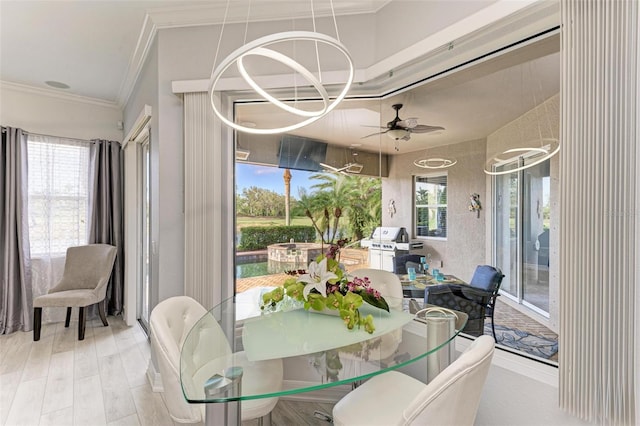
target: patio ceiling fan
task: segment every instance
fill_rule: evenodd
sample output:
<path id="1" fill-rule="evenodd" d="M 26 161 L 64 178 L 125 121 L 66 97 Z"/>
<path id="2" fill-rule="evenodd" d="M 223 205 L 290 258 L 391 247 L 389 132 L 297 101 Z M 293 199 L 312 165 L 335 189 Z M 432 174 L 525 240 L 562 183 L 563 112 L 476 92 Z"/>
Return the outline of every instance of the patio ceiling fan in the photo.
<path id="1" fill-rule="evenodd" d="M 397 141 L 400 140 L 409 140 L 412 133 L 428 133 L 446 129 L 443 127 L 418 124 L 418 118 L 413 118 L 401 119 L 399 116 L 399 111 L 403 106 L 403 104 L 395 104 L 391 106 L 396 112 L 395 118 L 387 123 L 386 127 L 381 127 L 382 131 L 364 136 L 362 139 L 381 134 L 387 134 L 392 139 Z"/>

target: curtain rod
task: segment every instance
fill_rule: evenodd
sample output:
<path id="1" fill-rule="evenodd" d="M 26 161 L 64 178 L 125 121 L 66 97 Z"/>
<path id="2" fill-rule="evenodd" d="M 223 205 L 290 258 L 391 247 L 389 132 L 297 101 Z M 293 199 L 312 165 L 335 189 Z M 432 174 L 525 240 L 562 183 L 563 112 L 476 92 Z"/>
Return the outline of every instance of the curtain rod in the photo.
<path id="1" fill-rule="evenodd" d="M 58 136 L 43 134 L 31 132 L 23 131 L 25 134 L 30 135 L 45 137 L 64 139 L 82 142 L 89 144 L 97 142 L 100 139 L 92 139 L 90 140 L 77 138 L 62 136 Z M 118 141 L 109 141 L 112 142 L 116 142 L 120 144 L 120 142 Z"/>

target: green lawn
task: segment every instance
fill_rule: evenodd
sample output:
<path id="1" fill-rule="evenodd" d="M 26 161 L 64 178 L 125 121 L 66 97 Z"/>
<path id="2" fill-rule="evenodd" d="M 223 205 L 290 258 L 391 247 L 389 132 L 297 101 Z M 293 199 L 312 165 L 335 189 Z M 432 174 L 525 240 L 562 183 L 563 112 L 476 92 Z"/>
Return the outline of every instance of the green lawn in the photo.
<path id="1" fill-rule="evenodd" d="M 273 217 L 249 217 L 237 216 L 236 219 L 237 228 L 240 229 L 244 227 L 251 226 L 270 226 L 285 225 L 285 218 Z M 291 225 L 303 226 L 305 225 L 312 226 L 311 220 L 305 216 L 300 217 L 291 217 Z"/>

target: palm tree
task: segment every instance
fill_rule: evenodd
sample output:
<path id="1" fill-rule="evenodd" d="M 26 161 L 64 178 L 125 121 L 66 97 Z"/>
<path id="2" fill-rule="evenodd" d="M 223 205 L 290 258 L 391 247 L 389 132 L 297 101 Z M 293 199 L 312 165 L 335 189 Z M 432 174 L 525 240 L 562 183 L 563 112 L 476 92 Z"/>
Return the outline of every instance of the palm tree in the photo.
<path id="1" fill-rule="evenodd" d="M 290 209 L 290 190 L 291 174 L 290 169 L 286 168 L 283 173 L 283 177 L 285 185 L 285 226 L 291 226 Z"/>
<path id="2" fill-rule="evenodd" d="M 323 215 L 326 221 L 325 226 L 328 242 L 333 243 L 336 237 L 340 219 L 343 215 L 343 210 L 349 210 L 351 207 L 351 202 L 353 197 L 354 187 L 351 183 L 351 176 L 330 173 L 314 174 L 309 178 L 321 181 L 311 187 L 319 191 L 319 199 L 324 205 Z M 333 213 L 333 222 L 329 219 Z"/>

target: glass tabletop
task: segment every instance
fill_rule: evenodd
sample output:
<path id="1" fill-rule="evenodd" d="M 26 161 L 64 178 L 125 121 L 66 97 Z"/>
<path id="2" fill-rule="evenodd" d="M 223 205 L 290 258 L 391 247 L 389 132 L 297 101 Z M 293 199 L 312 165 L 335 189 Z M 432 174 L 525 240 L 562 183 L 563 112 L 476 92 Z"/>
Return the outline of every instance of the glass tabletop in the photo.
<path id="1" fill-rule="evenodd" d="M 193 327 L 184 341 L 180 356 L 180 379 L 186 401 L 193 403 L 242 401 L 306 392 L 361 380 L 387 371 L 409 366 L 421 360 L 426 363 L 430 355 L 447 345 L 466 324 L 467 315 L 459 312 L 444 313 L 438 310 L 428 314 L 426 320 L 400 310 L 387 311 L 364 305 L 360 309 L 362 315 L 372 314 L 376 331 L 370 334 L 361 327 L 348 330 L 339 316 L 302 309 L 297 302 L 283 303 L 280 310 L 266 313 L 260 308 L 261 294 L 259 289 L 254 289 L 224 301 L 209 311 Z M 402 302 L 387 299 L 390 306 L 402 306 Z"/>

